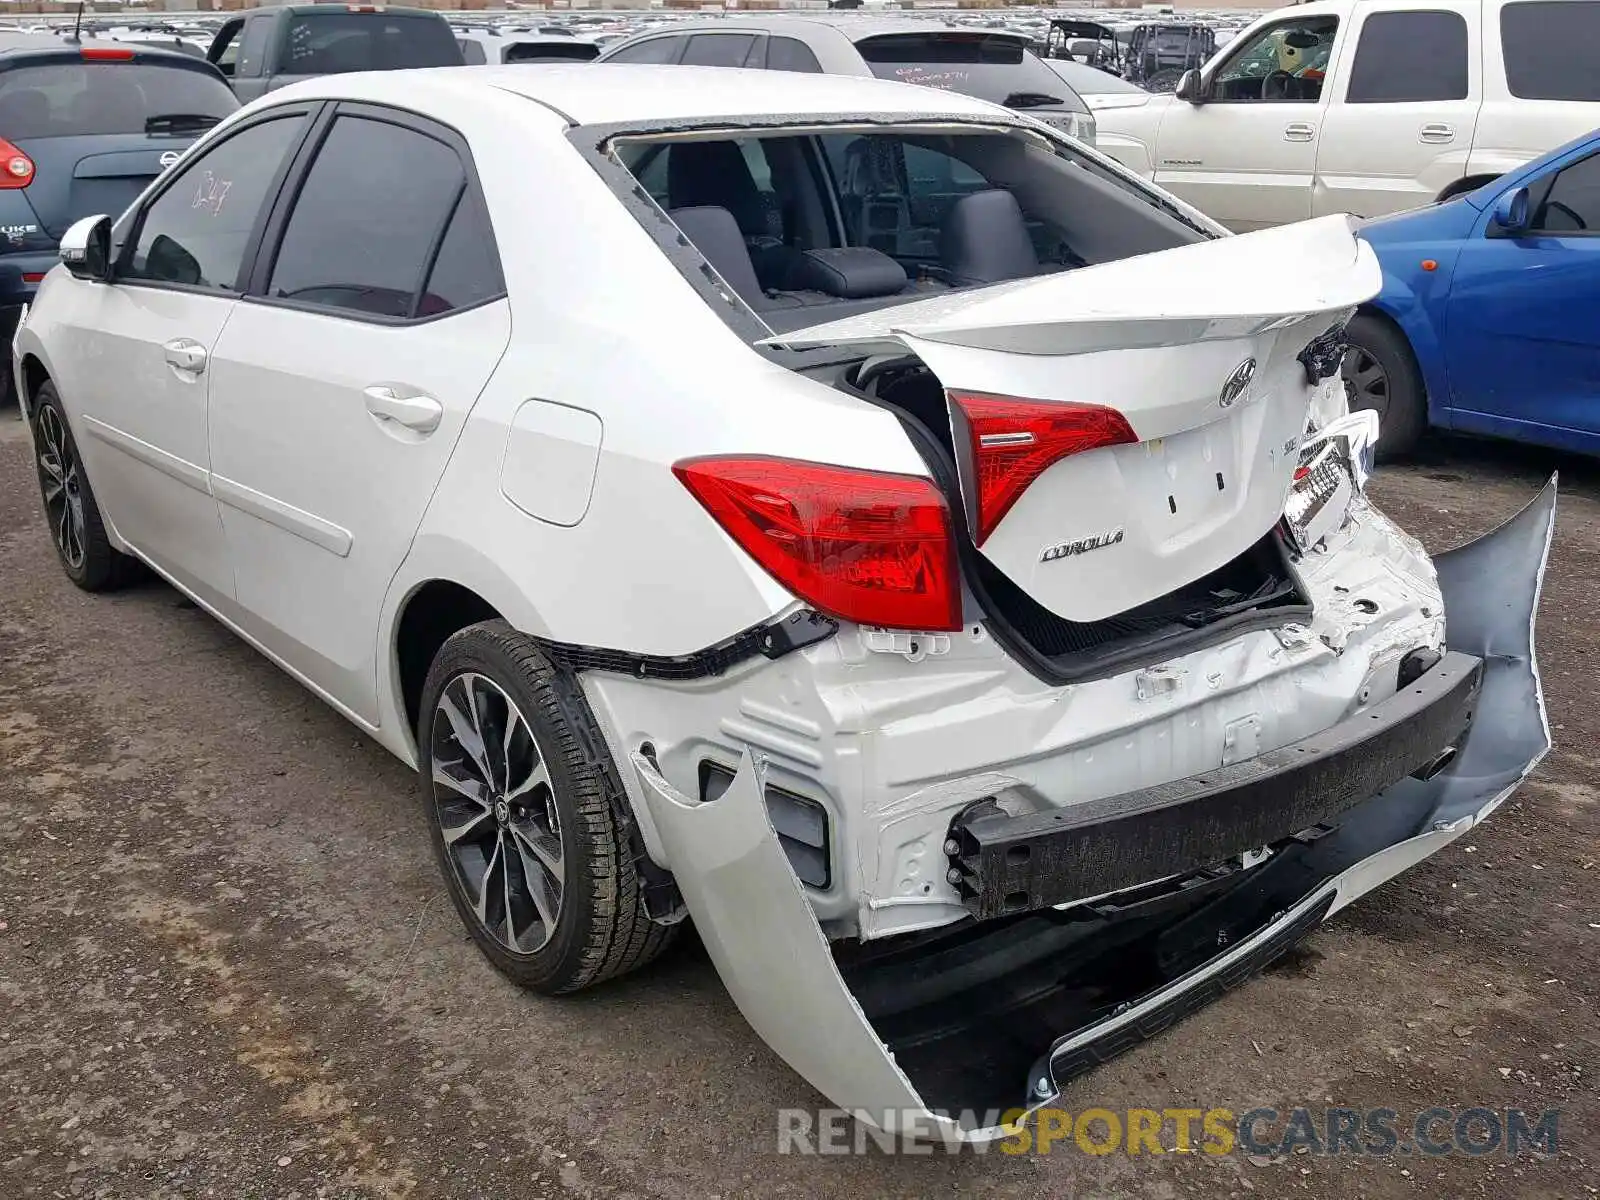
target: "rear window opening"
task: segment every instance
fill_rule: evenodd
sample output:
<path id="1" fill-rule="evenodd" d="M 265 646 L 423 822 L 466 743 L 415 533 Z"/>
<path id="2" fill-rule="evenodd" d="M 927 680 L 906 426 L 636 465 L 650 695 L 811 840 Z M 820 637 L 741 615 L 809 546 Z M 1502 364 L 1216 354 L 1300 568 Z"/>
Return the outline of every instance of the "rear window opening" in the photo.
<path id="1" fill-rule="evenodd" d="M 176 121 L 188 135 L 226 117 L 238 108 L 238 101 L 227 85 L 210 71 L 148 63 L 108 61 L 104 62 L 62 62 L 20 67 L 0 73 L 0 134 L 13 143 L 39 138 L 167 132 Z"/>
<path id="2" fill-rule="evenodd" d="M 744 307 L 759 319 L 742 330 L 751 340 L 941 293 L 1064 271 L 1203 240 L 1212 234 L 1165 201 L 1063 145 L 1031 131 L 925 126 L 910 128 L 832 126 L 808 132 L 616 139 L 612 152 L 659 208 L 668 215 Z M 725 293 L 702 270 L 685 270 L 719 311 L 726 310 Z"/>
<path id="3" fill-rule="evenodd" d="M 1311 603 L 1290 563 L 1288 550 L 1276 526 L 1237 558 L 1148 602 L 1098 621 L 1076 622 L 1060 618 L 1033 599 L 973 546 L 962 506 L 948 406 L 942 382 L 912 354 L 896 360 L 869 360 L 846 367 L 840 386 L 893 411 L 903 421 L 949 501 L 961 532 L 962 573 L 999 639 L 1044 677 L 1063 681 L 1090 678 L 1178 652 L 1221 631 L 1236 631 L 1241 625 L 1311 619 Z M 1219 476 L 1219 489 L 1228 483 Z"/>

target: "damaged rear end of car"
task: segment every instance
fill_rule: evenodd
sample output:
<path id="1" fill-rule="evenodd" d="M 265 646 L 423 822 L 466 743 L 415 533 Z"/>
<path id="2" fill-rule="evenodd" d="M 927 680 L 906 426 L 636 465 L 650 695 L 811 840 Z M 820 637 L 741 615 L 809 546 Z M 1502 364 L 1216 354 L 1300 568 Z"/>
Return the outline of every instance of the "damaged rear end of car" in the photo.
<path id="1" fill-rule="evenodd" d="M 1532 634 L 1554 517 L 1555 483 L 1495 533 L 1433 559 L 1365 497 L 1376 421 L 1347 411 L 1338 372 L 1343 322 L 1381 283 L 1376 259 L 1343 217 L 1228 238 L 1104 162 L 1019 124 L 794 121 L 762 130 L 580 131 L 698 290 L 758 354 L 847 400 L 893 413 L 926 475 L 792 459 L 774 442 L 676 463 L 676 476 L 725 535 L 793 597 L 745 656 L 689 680 L 591 670 L 582 677 L 654 859 L 671 877 L 730 993 L 756 1032 L 831 1100 L 896 1133 L 983 1141 L 1056 1096 L 1067 1080 L 1152 1035 L 1256 972 L 1337 910 L 1464 833 L 1502 802 L 1550 747 Z M 671 196 L 671 161 L 648 178 L 659 145 L 766 137 L 788 143 L 764 158 L 777 219 L 739 217 L 740 197 Z M 851 195 L 842 179 L 901 178 L 914 194 L 928 152 L 956 160 L 935 196 Z M 819 245 L 783 178 L 821 179 L 837 244 Z M 1016 269 L 985 280 L 972 264 L 971 222 L 989 239 L 1014 237 Z M 826 143 L 839 133 L 903 140 L 900 165 Z M 787 157 L 807 153 L 816 169 L 790 174 Z"/>

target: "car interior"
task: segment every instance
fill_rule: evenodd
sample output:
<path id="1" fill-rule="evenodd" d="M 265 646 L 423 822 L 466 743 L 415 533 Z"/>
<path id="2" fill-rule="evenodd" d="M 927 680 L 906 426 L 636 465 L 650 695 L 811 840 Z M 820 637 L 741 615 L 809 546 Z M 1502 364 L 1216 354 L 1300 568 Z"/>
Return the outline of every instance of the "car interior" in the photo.
<path id="1" fill-rule="evenodd" d="M 1314 102 L 1320 100 L 1326 69 L 1338 26 L 1337 18 L 1325 17 L 1274 26 L 1243 43 L 1216 75 L 1209 98 L 1218 101 L 1287 101 Z"/>
<path id="2" fill-rule="evenodd" d="M 628 138 L 617 151 L 625 166 L 737 295 L 775 332 L 789 331 L 956 288 L 981 286 L 1082 267 L 1201 240 L 1209 234 L 1094 165 L 1048 147 L 1033 135 L 986 132 L 954 134 L 925 130 L 877 130 L 667 141 Z"/>

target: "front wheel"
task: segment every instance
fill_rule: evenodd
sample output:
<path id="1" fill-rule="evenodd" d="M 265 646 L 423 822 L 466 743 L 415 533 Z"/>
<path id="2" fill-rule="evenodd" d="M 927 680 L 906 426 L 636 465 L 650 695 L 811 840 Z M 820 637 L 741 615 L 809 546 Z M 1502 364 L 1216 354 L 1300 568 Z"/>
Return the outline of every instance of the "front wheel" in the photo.
<path id="1" fill-rule="evenodd" d="M 435 658 L 425 683 L 417 733 L 425 807 L 436 853 L 454 905 L 478 947 L 502 973 L 523 986 L 551 994 L 574 991 L 641 966 L 667 948 L 677 928 L 657 925 L 647 915 L 625 832 L 610 799 L 621 794 L 614 766 L 577 684 L 552 665 L 534 642 L 498 620 L 467 627 L 447 640 Z"/>
<path id="2" fill-rule="evenodd" d="M 1372 410 L 1378 415 L 1380 432 L 1375 454 L 1379 462 L 1389 462 L 1410 455 L 1425 431 L 1427 422 L 1424 385 L 1408 340 L 1393 325 L 1369 314 L 1360 314 L 1350 321 L 1346 331 L 1348 346 L 1340 366 L 1350 410 Z"/>
<path id="3" fill-rule="evenodd" d="M 36 391 L 31 406 L 36 467 L 45 514 L 60 563 L 71 581 L 85 591 L 95 592 L 117 588 L 137 574 L 136 561 L 113 548 L 53 382 L 46 382 Z"/>

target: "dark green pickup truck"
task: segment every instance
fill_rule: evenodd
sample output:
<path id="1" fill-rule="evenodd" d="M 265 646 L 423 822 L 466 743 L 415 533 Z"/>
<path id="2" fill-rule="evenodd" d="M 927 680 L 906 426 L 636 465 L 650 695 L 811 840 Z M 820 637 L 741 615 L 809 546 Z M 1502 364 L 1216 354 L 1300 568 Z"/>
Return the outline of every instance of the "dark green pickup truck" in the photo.
<path id="1" fill-rule="evenodd" d="M 259 8 L 228 20 L 217 33 L 206 57 L 227 77 L 241 102 L 248 102 L 268 92 L 311 77 L 344 72 L 464 65 L 463 55 L 452 30 L 438 12 L 363 4 L 315 4 Z"/>

